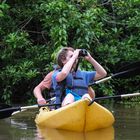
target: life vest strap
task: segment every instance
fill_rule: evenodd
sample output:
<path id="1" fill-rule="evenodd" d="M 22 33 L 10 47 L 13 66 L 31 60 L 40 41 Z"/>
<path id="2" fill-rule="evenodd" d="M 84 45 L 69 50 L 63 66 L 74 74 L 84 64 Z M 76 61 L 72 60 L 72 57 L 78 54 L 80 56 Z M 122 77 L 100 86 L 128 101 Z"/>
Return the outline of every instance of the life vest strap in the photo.
<path id="1" fill-rule="evenodd" d="M 69 87 L 71 86 L 67 86 L 68 89 L 88 89 L 88 87 L 79 86 L 75 86 Z"/>

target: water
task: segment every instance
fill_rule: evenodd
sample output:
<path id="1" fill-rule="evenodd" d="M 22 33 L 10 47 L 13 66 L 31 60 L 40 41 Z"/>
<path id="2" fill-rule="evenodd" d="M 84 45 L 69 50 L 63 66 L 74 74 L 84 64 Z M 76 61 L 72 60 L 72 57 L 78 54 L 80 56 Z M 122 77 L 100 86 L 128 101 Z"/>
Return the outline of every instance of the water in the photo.
<path id="1" fill-rule="evenodd" d="M 26 111 L 18 113 L 14 115 L 10 118 L 5 118 L 7 119 L 0 120 L 0 140 L 36 140 L 36 133 L 37 135 L 36 127 L 34 122 L 35 112 L 37 111 L 33 110 L 31 111 Z"/>
<path id="2" fill-rule="evenodd" d="M 139 131 L 140 127 L 140 105 L 137 105 L 133 107 L 117 104 L 113 105 L 103 105 L 107 108 L 114 114 L 116 120 L 114 125 L 112 126 L 114 127 L 108 128 L 100 131 L 85 133 L 87 134 L 77 133 L 73 133 L 60 131 L 56 131 L 48 130 L 48 134 L 44 133 L 45 134 L 47 138 L 46 140 L 96 140 L 140 140 L 140 135 Z M 13 118 L 9 118 L 2 120 L 0 120 L 0 140 L 41 140 L 43 139 L 38 130 L 36 126 L 34 121 L 37 110 L 30 110 L 28 111 L 24 111 L 16 114 L 11 117 Z M 61 138 L 60 136 L 61 133 Z"/>
<path id="3" fill-rule="evenodd" d="M 139 104 L 133 107 L 127 107 L 129 106 L 125 107 L 124 105 L 119 106 L 121 105 L 116 105 L 114 108 L 114 114 L 116 121 L 114 126 L 115 130 L 115 139 L 118 140 L 140 140 L 140 132 L 139 134 L 140 126 L 140 106 Z"/>

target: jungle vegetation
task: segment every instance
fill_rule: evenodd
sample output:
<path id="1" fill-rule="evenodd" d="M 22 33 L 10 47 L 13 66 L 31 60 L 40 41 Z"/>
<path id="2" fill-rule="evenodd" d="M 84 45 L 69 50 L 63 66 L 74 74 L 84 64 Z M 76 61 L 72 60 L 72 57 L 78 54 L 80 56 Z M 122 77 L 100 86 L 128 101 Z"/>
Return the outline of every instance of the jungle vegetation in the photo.
<path id="1" fill-rule="evenodd" d="M 33 102 L 35 99 L 33 95 L 33 89 L 44 77 L 50 70 L 52 70 L 55 63 L 55 57 L 59 49 L 66 46 L 71 46 L 75 48 L 87 49 L 92 55 L 107 71 L 109 76 L 110 74 L 118 72 L 119 68 L 123 66 L 140 60 L 140 0 L 1 0 L 0 3 L 0 96 L 0 101 L 8 103 L 14 102 Z M 137 76 L 126 79 L 113 79 L 93 87 L 96 92 L 96 96 L 101 96 L 139 92 L 140 88 L 140 76 Z M 80 65 L 82 69 L 91 70 L 92 66 L 83 60 Z"/>

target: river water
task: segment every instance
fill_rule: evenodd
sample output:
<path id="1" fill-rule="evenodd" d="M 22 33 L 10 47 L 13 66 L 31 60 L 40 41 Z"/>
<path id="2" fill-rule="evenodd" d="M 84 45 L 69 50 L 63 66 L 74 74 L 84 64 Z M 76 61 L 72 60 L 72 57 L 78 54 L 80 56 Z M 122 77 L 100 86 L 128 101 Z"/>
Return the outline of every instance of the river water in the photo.
<path id="1" fill-rule="evenodd" d="M 140 140 L 140 132 L 139 134 L 140 128 L 140 105 L 138 104 L 134 106 L 127 106 L 119 104 L 115 104 L 111 105 L 107 104 L 102 105 L 104 106 L 112 112 L 115 118 L 115 122 L 113 126 L 109 128 L 102 130 L 94 132 L 90 132 L 85 134 L 77 133 L 73 133 L 67 132 L 57 131 L 52 132 L 52 130 L 48 130 L 48 135 L 46 135 L 46 133 L 42 136 L 36 126 L 34 120 L 38 110 L 30 110 L 21 112 L 14 115 L 10 118 L 8 118 L 0 120 L 0 140 L 44 140 L 42 139 L 51 140 Z M 53 135 L 50 134 L 54 133 L 53 134 Z"/>

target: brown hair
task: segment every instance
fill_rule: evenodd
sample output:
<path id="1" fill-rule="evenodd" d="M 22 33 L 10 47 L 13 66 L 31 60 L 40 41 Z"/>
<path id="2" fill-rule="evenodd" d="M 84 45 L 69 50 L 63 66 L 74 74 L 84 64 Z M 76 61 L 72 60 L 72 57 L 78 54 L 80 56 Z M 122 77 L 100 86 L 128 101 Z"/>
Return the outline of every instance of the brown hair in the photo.
<path id="1" fill-rule="evenodd" d="M 73 51 L 75 50 L 71 47 L 65 47 L 63 48 L 62 48 L 59 52 L 57 56 L 57 60 L 56 58 L 58 64 L 62 69 L 63 65 L 62 61 L 66 60 L 67 52 L 69 51 Z"/>

